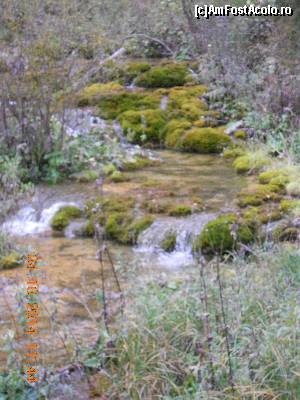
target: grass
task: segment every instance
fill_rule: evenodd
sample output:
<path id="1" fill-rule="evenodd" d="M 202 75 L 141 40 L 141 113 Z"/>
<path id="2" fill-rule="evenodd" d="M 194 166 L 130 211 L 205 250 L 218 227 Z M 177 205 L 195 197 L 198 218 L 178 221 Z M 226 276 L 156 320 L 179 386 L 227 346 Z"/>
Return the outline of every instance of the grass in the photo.
<path id="1" fill-rule="evenodd" d="M 203 267 L 201 280 L 198 267 L 191 276 L 179 283 L 170 277 L 163 285 L 159 281 L 134 289 L 135 297 L 122 329 L 116 335 L 114 356 L 107 361 L 105 366 L 112 378 L 113 383 L 107 395 L 116 395 L 120 398 L 141 399 L 269 399 L 295 400 L 300 397 L 299 314 L 299 299 L 297 294 L 300 282 L 300 252 L 296 247 L 280 246 L 270 250 L 254 249 L 253 256 L 246 259 L 235 256 L 229 261 L 219 264 L 220 278 L 222 286 L 222 304 L 217 284 L 218 274 L 215 261 Z M 226 345 L 226 337 L 228 335 L 233 378 L 233 392 L 230 381 L 228 352 Z M 226 336 L 222 317 L 222 305 L 224 309 L 229 330 Z"/>

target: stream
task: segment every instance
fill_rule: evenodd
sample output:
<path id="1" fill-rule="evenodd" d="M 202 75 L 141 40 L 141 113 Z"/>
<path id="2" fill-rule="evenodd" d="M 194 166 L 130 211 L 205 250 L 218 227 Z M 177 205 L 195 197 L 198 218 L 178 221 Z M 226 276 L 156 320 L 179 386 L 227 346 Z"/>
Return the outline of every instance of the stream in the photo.
<path id="1" fill-rule="evenodd" d="M 138 237 L 138 246 L 133 248 L 109 242 L 109 248 L 120 275 L 121 283 L 125 289 L 129 284 L 124 277 L 131 273 L 144 284 L 159 277 L 166 280 L 170 272 L 179 278 L 195 268 L 191 251 L 191 240 L 202 231 L 205 224 L 219 213 L 235 209 L 234 201 L 237 192 L 247 185 L 247 178 L 236 175 L 231 166 L 219 156 L 209 155 L 199 155 L 162 150 L 153 152 L 160 162 L 140 170 L 128 172 L 130 181 L 104 184 L 104 195 L 113 194 L 120 196 L 134 196 L 138 208 L 144 203 L 164 201 L 174 204 L 195 201 L 196 212 L 187 217 L 169 217 L 157 215 L 154 223 Z M 101 277 L 99 263 L 96 258 L 97 248 L 94 240 L 79 238 L 72 234 L 72 227 L 66 231 L 65 236 L 57 237 L 52 235 L 50 224 L 52 217 L 63 205 L 76 205 L 82 208 L 86 201 L 97 195 L 98 186 L 94 183 L 67 183 L 52 186 L 40 185 L 29 203 L 22 204 L 17 212 L 6 220 L 2 228 L 10 233 L 18 243 L 38 252 L 42 257 L 44 264 L 40 292 L 43 309 L 40 323 L 42 352 L 41 364 L 46 367 L 47 365 L 62 366 L 71 359 L 65 347 L 64 339 L 71 335 L 73 346 L 75 342 L 78 348 L 94 344 L 98 336 L 98 324 L 101 317 L 101 307 L 97 297 L 101 283 Z M 0 288 L 2 295 L 0 299 L 2 314 L 0 329 L 3 343 L 6 339 L 5 333 L 14 328 L 13 315 L 17 315 L 17 309 L 20 300 L 17 295 L 24 289 L 26 275 L 24 266 L 14 270 L 0 271 Z M 107 278 L 109 298 L 112 308 L 117 307 L 118 294 L 111 279 L 111 271 L 106 259 L 105 264 L 105 274 Z M 174 252 L 165 253 L 158 245 L 169 231 L 175 232 L 177 237 Z M 0 365 L 5 366 L 7 354 L 0 350 Z M 201 199 L 201 210 L 197 209 L 199 199 Z M 22 347 L 22 337 L 18 343 Z"/>

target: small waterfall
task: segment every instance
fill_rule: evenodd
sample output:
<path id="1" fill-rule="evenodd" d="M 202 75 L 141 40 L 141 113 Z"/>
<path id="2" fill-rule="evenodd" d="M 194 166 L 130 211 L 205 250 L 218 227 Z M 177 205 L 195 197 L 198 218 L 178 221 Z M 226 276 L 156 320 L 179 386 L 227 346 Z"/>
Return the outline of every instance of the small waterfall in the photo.
<path id="1" fill-rule="evenodd" d="M 70 205 L 74 206 L 78 206 L 78 204 L 73 202 L 57 202 L 47 208 L 43 209 L 41 213 L 36 209 L 31 206 L 26 206 L 22 208 L 13 216 L 5 222 L 2 226 L 2 230 L 12 235 L 19 236 L 34 235 L 44 233 L 50 231 L 50 227 L 51 221 L 57 211 L 63 207 Z"/>
<path id="2" fill-rule="evenodd" d="M 180 267 L 191 264 L 193 262 L 192 253 L 192 244 L 197 235 L 199 235 L 206 224 L 210 221 L 216 218 L 216 214 L 196 214 L 186 218 L 173 218 L 169 217 L 158 219 L 145 231 L 141 234 L 138 240 L 138 245 L 135 251 L 142 253 L 155 253 L 158 255 L 160 263 L 173 268 Z M 161 247 L 163 241 L 170 234 L 176 234 L 176 245 L 175 250 L 171 253 L 164 252 Z"/>

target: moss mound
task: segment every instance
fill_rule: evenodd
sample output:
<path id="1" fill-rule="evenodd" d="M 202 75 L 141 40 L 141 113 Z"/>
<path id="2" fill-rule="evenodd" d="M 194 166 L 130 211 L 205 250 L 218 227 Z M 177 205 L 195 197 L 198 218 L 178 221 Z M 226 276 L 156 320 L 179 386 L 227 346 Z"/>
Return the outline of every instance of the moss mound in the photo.
<path id="1" fill-rule="evenodd" d="M 179 141 L 179 140 L 185 131 L 186 131 L 192 127 L 192 125 L 189 121 L 181 119 L 172 119 L 165 127 L 164 133 L 165 139 L 165 146 L 168 148 L 173 148 L 171 149 L 177 148 Z"/>
<path id="2" fill-rule="evenodd" d="M 111 82 L 109 83 L 96 83 L 89 86 L 82 90 L 78 95 L 78 106 L 81 107 L 96 105 L 100 98 L 104 96 L 111 94 L 115 94 L 123 91 L 125 87 L 116 82 Z"/>
<path id="3" fill-rule="evenodd" d="M 125 82 L 128 83 L 132 82 L 136 77 L 150 70 L 151 69 L 151 65 L 149 63 L 145 62 L 131 62 L 127 64 L 124 70 L 124 74 Z"/>
<path id="4" fill-rule="evenodd" d="M 297 209 L 300 209 L 300 200 L 290 199 L 283 199 L 280 203 L 280 209 L 282 213 L 286 214 L 291 212 Z"/>
<path id="5" fill-rule="evenodd" d="M 129 140 L 134 143 L 141 144 L 159 144 L 163 143 L 164 139 L 163 134 L 166 121 L 165 113 L 157 108 L 157 110 L 149 109 L 150 110 L 136 111 L 129 111 L 125 112 L 119 116 L 119 120 L 124 132 Z"/>
<path id="6" fill-rule="evenodd" d="M 253 231 L 251 227 L 244 223 L 243 224 L 238 222 L 238 218 L 232 214 L 227 214 L 217 218 L 206 225 L 201 233 L 196 239 L 193 244 L 193 251 L 197 253 L 201 252 L 207 255 L 225 254 L 226 252 L 234 250 L 237 247 L 238 243 L 242 243 L 246 244 L 252 242 L 254 238 Z"/>
<path id="7" fill-rule="evenodd" d="M 70 176 L 70 179 L 80 183 L 86 183 L 95 181 L 98 177 L 99 176 L 97 172 L 92 170 L 86 170 L 79 173 L 75 173 Z"/>
<path id="8" fill-rule="evenodd" d="M 108 217 L 105 229 L 108 238 L 122 244 L 131 245 L 136 244 L 139 234 L 148 228 L 154 221 L 153 217 L 149 216 L 145 216 L 141 218 L 135 220 L 131 214 L 127 213 L 113 213 Z"/>
<path id="9" fill-rule="evenodd" d="M 225 147 L 229 146 L 232 142 L 229 136 L 225 135 L 223 128 L 194 128 L 189 131 L 182 137 L 180 141 L 179 148 L 184 151 L 191 152 L 206 154 L 213 153 L 221 153 Z"/>
<path id="10" fill-rule="evenodd" d="M 251 152 L 250 151 L 246 154 L 239 157 L 235 160 L 233 165 L 238 174 L 250 173 L 254 173 L 258 172 L 264 167 L 270 164 L 270 159 L 267 154 L 263 151 L 255 151 L 255 150 Z"/>
<path id="11" fill-rule="evenodd" d="M 13 252 L 5 256 L 0 259 L 0 270 L 6 270 L 16 268 L 22 265 L 22 258 L 20 254 L 16 252 Z"/>
<path id="12" fill-rule="evenodd" d="M 169 210 L 169 215 L 175 217 L 180 217 L 189 215 L 192 213 L 192 209 L 190 206 L 184 205 L 177 205 L 173 207 Z"/>
<path id="13" fill-rule="evenodd" d="M 278 185 L 267 184 L 269 185 L 256 185 L 253 187 L 243 191 L 238 194 L 239 201 L 238 203 L 240 207 L 254 206 L 258 206 L 262 205 L 265 201 L 277 201 L 281 199 L 280 193 L 281 189 Z"/>
<path id="14" fill-rule="evenodd" d="M 124 93 L 109 95 L 102 97 L 97 103 L 99 109 L 98 114 L 102 117 L 106 119 L 115 119 L 122 113 L 129 111 L 135 111 L 149 109 L 154 109 L 159 108 L 161 99 L 161 95 L 157 93 L 147 93 L 147 94 L 138 92 L 134 93 L 130 92 L 124 92 Z"/>
<path id="15" fill-rule="evenodd" d="M 180 64 L 166 64 L 168 65 L 157 66 L 153 67 L 148 71 L 139 76 L 135 81 L 135 84 L 140 87 L 151 88 L 168 88 L 176 86 L 180 86 L 184 85 L 189 74 L 189 72 L 186 65 Z"/>
<path id="16" fill-rule="evenodd" d="M 248 136 L 246 132 L 243 130 L 239 130 L 234 132 L 234 137 L 237 139 L 242 140 L 246 140 Z"/>
<path id="17" fill-rule="evenodd" d="M 72 219 L 80 218 L 82 215 L 82 210 L 75 206 L 66 206 L 62 208 L 54 215 L 54 216 L 51 222 L 51 226 L 53 230 L 58 231 L 62 231 L 68 226 Z"/>
<path id="18" fill-rule="evenodd" d="M 161 247 L 165 252 L 170 253 L 174 251 L 176 247 L 176 234 L 172 232 L 171 232 L 167 234 L 167 235 L 164 239 L 161 244 Z"/>

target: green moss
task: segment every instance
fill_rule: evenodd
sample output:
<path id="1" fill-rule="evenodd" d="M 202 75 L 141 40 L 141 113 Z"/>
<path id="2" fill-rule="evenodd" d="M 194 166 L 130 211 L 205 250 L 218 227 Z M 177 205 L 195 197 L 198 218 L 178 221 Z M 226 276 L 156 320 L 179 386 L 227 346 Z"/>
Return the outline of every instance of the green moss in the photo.
<path id="1" fill-rule="evenodd" d="M 113 164 L 108 164 L 104 166 L 103 171 L 106 176 L 110 176 L 111 175 L 115 172 L 117 171 L 117 169 L 115 165 Z"/>
<path id="2" fill-rule="evenodd" d="M 125 213 L 112 213 L 108 218 L 106 223 L 105 230 L 108 239 L 114 240 L 122 244 L 131 244 L 131 239 L 128 231 L 128 227 L 132 224 L 133 220 L 131 214 Z"/>
<path id="3" fill-rule="evenodd" d="M 142 232 L 150 227 L 154 221 L 154 218 L 151 216 L 145 216 L 143 217 L 138 219 L 133 222 L 128 228 L 128 234 L 130 238 L 130 240 L 132 244 L 136 244 L 138 237 Z"/>
<path id="4" fill-rule="evenodd" d="M 269 170 L 271 171 L 266 171 L 261 173 L 259 176 L 259 182 L 262 184 L 275 184 L 283 188 L 286 186 L 289 181 L 288 173 L 283 170 Z"/>
<path id="5" fill-rule="evenodd" d="M 6 270 L 16 268 L 22 265 L 22 258 L 20 254 L 16 252 L 13 252 L 5 256 L 0 259 L 0 270 Z"/>
<path id="6" fill-rule="evenodd" d="M 149 227 L 154 221 L 153 217 L 149 216 L 145 216 L 136 220 L 134 220 L 132 215 L 127 213 L 114 213 L 109 215 L 105 228 L 106 233 L 108 238 L 116 241 L 122 244 L 136 244 L 137 239 L 140 233 Z"/>
<path id="7" fill-rule="evenodd" d="M 186 83 L 186 79 L 189 73 L 186 65 L 178 64 L 167 64 L 169 65 L 157 66 L 153 67 L 148 71 L 138 77 L 135 81 L 136 85 L 141 87 L 150 88 L 168 88 L 176 86 L 181 86 Z"/>
<path id="8" fill-rule="evenodd" d="M 229 146 L 232 143 L 230 137 L 224 134 L 223 128 L 195 128 L 185 133 L 185 134 L 182 138 L 179 146 L 181 150 L 190 152 L 203 153 L 219 153 L 223 151 L 225 147 Z"/>
<path id="9" fill-rule="evenodd" d="M 149 200 L 145 200 L 141 205 L 143 209 L 147 210 L 147 212 L 154 214 L 163 214 L 168 213 L 168 212 L 171 208 L 172 207 L 170 202 L 168 201 L 160 201 L 155 199 L 150 201 Z"/>
<path id="10" fill-rule="evenodd" d="M 122 166 L 122 170 L 127 171 L 133 171 L 157 164 L 160 161 L 153 160 L 146 158 L 142 157 L 138 157 L 133 161 L 128 161 L 124 162 Z"/>
<path id="11" fill-rule="evenodd" d="M 151 69 L 151 65 L 150 64 L 145 62 L 141 63 L 137 62 L 131 62 L 129 63 L 128 63 L 124 70 L 124 74 L 125 80 L 128 84 L 129 83 L 138 76 L 150 70 Z"/>
<path id="12" fill-rule="evenodd" d="M 238 157 L 242 156 L 246 153 L 245 152 L 242 148 L 238 147 L 234 148 L 225 150 L 223 154 L 224 158 L 227 159 L 234 159 Z"/>
<path id="13" fill-rule="evenodd" d="M 70 176 L 71 181 L 72 180 L 74 180 L 77 182 L 84 183 L 96 181 L 99 176 L 97 172 L 92 170 L 86 170 L 79 173 L 75 173 Z"/>
<path id="14" fill-rule="evenodd" d="M 281 242 L 288 241 L 294 242 L 298 240 L 299 236 L 299 232 L 298 229 L 292 226 L 281 225 L 277 227 L 273 233 L 273 238 L 276 240 Z"/>
<path id="15" fill-rule="evenodd" d="M 264 167 L 270 164 L 270 159 L 267 154 L 263 151 L 259 151 L 252 150 L 254 151 L 250 151 L 246 154 L 239 157 L 235 160 L 233 165 L 236 171 L 241 174 L 258 172 Z"/>
<path id="16" fill-rule="evenodd" d="M 161 99 L 161 95 L 157 93 L 146 93 L 148 94 L 137 92 L 127 92 L 118 94 L 103 96 L 97 103 L 99 109 L 98 114 L 102 117 L 108 119 L 115 119 L 122 113 L 129 111 L 135 111 L 149 109 L 155 109 L 159 108 Z"/>
<path id="17" fill-rule="evenodd" d="M 176 243 L 177 237 L 176 239 L 176 234 L 172 232 L 169 232 L 162 242 L 160 246 L 166 252 L 170 253 L 174 251 L 176 247 Z"/>
<path id="18" fill-rule="evenodd" d="M 168 105 L 167 109 L 171 115 L 173 114 L 175 118 L 183 118 L 192 121 L 196 121 L 203 117 L 208 116 L 212 116 L 213 112 L 208 110 L 207 103 L 198 97 L 202 96 L 208 89 L 204 86 L 198 85 L 200 86 L 188 87 L 178 87 L 174 88 L 169 91 L 168 101 Z"/>
<path id="19" fill-rule="evenodd" d="M 279 186 L 275 185 L 267 184 L 269 185 L 257 185 L 247 190 L 243 191 L 238 195 L 239 201 L 239 206 L 241 207 L 254 206 L 258 206 L 262 205 L 265 201 L 276 201 L 280 200 L 280 195 L 279 193 L 281 189 Z"/>
<path id="20" fill-rule="evenodd" d="M 270 210 L 264 210 L 259 216 L 259 221 L 263 224 L 268 224 L 266 223 L 277 221 L 281 219 L 282 218 L 282 214 L 280 210 L 281 209 L 272 209 Z"/>
<path id="21" fill-rule="evenodd" d="M 129 180 L 128 176 L 127 176 L 123 173 L 119 171 L 115 171 L 109 176 L 109 180 L 114 183 L 118 183 L 125 182 Z"/>
<path id="22" fill-rule="evenodd" d="M 141 144 L 161 144 L 164 140 L 164 136 L 163 134 L 166 121 L 165 113 L 161 110 L 157 109 L 157 110 L 148 109 L 150 110 L 136 111 L 128 111 L 120 115 L 119 120 L 124 132 L 129 140 L 134 143 Z"/>
<path id="23" fill-rule="evenodd" d="M 165 146 L 169 148 L 177 148 L 180 139 L 184 132 L 191 128 L 192 124 L 189 121 L 180 119 L 179 120 L 175 119 L 174 119 L 167 123 L 165 127 L 164 136 L 165 134 Z"/>
<path id="24" fill-rule="evenodd" d="M 285 214 L 297 209 L 300 208 L 300 200 L 290 199 L 285 199 L 280 202 L 280 211 L 281 209 L 282 213 L 286 213 Z"/>
<path id="25" fill-rule="evenodd" d="M 78 218 L 82 216 L 82 210 L 75 206 L 66 206 L 62 208 L 54 215 L 54 216 L 51 222 L 51 226 L 53 230 L 58 231 L 62 231 L 68 226 L 72 219 L 74 219 Z"/>
<path id="26" fill-rule="evenodd" d="M 114 82 L 108 83 L 96 83 L 89 86 L 82 90 L 78 95 L 78 106 L 81 107 L 96 105 L 101 97 L 106 96 L 113 93 L 118 93 L 124 91 L 124 87 L 119 84 L 120 83 Z"/>
<path id="27" fill-rule="evenodd" d="M 244 130 L 239 130 L 234 132 L 234 137 L 237 138 L 235 139 L 246 140 L 248 135 L 247 134 Z"/>
<path id="28" fill-rule="evenodd" d="M 231 213 L 217 218 L 206 225 L 201 233 L 196 239 L 193 244 L 193 248 L 194 252 L 201 252 L 204 254 L 211 255 L 222 254 L 235 249 L 238 243 L 242 243 L 247 244 L 254 240 L 253 230 L 248 225 L 239 223 L 237 217 Z"/>
<path id="29" fill-rule="evenodd" d="M 184 205 L 177 205 L 173 207 L 169 210 L 169 215 L 174 217 L 178 217 L 190 215 L 192 213 L 192 209 L 190 206 Z"/>
<path id="30" fill-rule="evenodd" d="M 286 187 L 287 193 L 292 196 L 300 196 L 300 179 L 293 181 L 289 183 Z"/>

